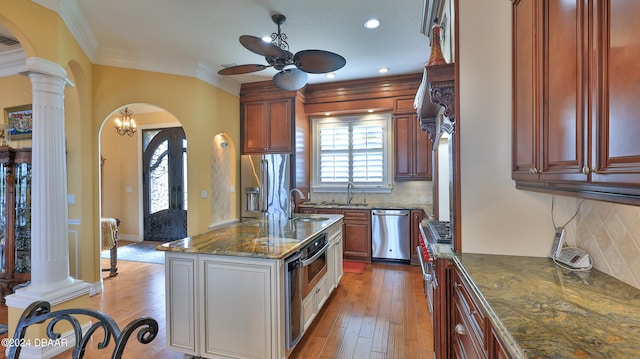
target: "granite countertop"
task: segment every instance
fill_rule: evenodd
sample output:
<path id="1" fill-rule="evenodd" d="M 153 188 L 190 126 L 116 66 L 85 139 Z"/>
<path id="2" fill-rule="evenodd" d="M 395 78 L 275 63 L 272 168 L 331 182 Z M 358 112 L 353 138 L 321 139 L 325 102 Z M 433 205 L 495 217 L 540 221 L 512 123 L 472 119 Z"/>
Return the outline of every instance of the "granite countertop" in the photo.
<path id="1" fill-rule="evenodd" d="M 326 208 L 345 209 L 397 209 L 420 210 L 425 210 L 423 209 L 429 205 L 423 204 L 417 204 L 395 203 L 367 203 L 355 202 L 348 204 L 344 203 L 323 201 L 324 202 L 305 202 L 298 205 L 298 207 Z"/>
<path id="2" fill-rule="evenodd" d="M 548 258 L 481 254 L 456 253 L 454 260 L 462 270 L 485 308 L 494 328 L 515 358 L 640 358 L 640 290 L 594 269 L 587 272 L 572 272 L 559 268 Z"/>
<path id="3" fill-rule="evenodd" d="M 308 240 L 325 230 L 344 216 L 331 214 L 306 214 L 295 216 L 303 218 L 298 220 L 291 220 L 283 216 L 269 216 L 253 219 L 242 219 L 242 221 L 179 240 L 165 243 L 157 247 L 156 250 L 200 254 L 211 254 L 233 256 L 278 259 L 284 258 L 301 247 Z"/>

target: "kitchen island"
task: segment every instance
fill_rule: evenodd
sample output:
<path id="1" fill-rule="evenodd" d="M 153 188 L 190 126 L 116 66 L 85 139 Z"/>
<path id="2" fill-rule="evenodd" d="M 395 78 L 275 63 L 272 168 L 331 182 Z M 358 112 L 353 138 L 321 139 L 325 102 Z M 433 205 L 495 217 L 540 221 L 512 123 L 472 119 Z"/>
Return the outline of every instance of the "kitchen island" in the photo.
<path id="1" fill-rule="evenodd" d="M 331 292 L 338 284 L 342 274 L 342 215 L 305 215 L 292 219 L 280 216 L 267 216 L 256 219 L 247 219 L 197 235 L 161 245 L 156 248 L 165 252 L 167 345 L 170 350 L 205 358 L 285 358 L 293 349 L 294 342 L 288 347 L 288 330 L 290 319 L 287 301 L 287 260 L 297 255 L 303 247 L 323 234 L 329 242 L 326 252 L 326 273 L 304 296 L 297 309 L 302 317 L 300 324 L 303 333 L 325 302 Z M 295 286 L 304 284 L 302 279 L 293 282 Z"/>

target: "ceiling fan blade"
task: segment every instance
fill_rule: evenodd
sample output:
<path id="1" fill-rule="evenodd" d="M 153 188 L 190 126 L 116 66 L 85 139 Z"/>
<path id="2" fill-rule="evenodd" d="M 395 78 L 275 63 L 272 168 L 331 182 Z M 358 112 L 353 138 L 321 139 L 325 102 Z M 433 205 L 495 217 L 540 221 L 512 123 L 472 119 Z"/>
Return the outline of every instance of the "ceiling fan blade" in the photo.
<path id="1" fill-rule="evenodd" d="M 292 91 L 297 90 L 305 86 L 308 77 L 306 73 L 303 72 L 296 68 L 289 68 L 279 72 L 273 77 L 273 81 L 276 86 L 284 90 Z"/>
<path id="2" fill-rule="evenodd" d="M 218 71 L 218 75 L 232 75 L 249 73 L 263 70 L 269 66 L 258 64 L 248 64 L 244 65 L 240 65 L 228 67 Z"/>
<path id="3" fill-rule="evenodd" d="M 264 56 L 268 56 L 282 58 L 286 58 L 288 53 L 288 52 L 270 43 L 264 41 L 260 38 L 254 36 L 248 35 L 242 35 L 239 39 L 240 43 L 246 48 L 251 51 L 257 54 Z"/>
<path id="4" fill-rule="evenodd" d="M 304 50 L 296 53 L 294 56 L 294 62 L 299 69 L 308 73 L 325 73 L 335 71 L 345 66 L 346 60 L 338 54 L 322 50 Z"/>

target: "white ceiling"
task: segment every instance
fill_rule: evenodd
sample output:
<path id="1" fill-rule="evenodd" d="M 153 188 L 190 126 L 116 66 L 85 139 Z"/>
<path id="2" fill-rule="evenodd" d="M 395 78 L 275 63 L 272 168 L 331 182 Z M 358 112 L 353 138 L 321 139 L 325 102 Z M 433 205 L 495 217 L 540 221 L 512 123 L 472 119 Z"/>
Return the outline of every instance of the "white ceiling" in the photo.
<path id="1" fill-rule="evenodd" d="M 206 0 L 31 0 L 59 13 L 92 61 L 99 64 L 193 76 L 236 93 L 240 83 L 269 80 L 277 72 L 271 68 L 247 75 L 220 76 L 216 74 L 224 65 L 267 64 L 264 58 L 245 49 L 238 41 L 239 36 L 245 34 L 260 37 L 278 31 L 270 16 L 278 11 L 288 17 L 281 30 L 287 35 L 291 53 L 307 49 L 319 49 L 338 53 L 346 59 L 346 66 L 336 72 L 336 76 L 332 81 L 320 74 L 309 74 L 309 83 L 348 80 L 381 76 L 377 71 L 379 67 L 387 67 L 391 70 L 383 76 L 421 72 L 429 54 L 429 39 L 420 33 L 422 24 L 424 0 Z M 367 31 L 362 25 L 369 17 L 381 20 L 380 28 Z"/>

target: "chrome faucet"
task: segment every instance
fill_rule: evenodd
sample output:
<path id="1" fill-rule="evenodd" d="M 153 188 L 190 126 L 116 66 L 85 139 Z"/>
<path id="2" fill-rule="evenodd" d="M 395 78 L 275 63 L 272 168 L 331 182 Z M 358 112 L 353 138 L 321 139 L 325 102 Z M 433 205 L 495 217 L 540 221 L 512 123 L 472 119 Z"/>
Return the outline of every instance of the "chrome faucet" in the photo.
<path id="1" fill-rule="evenodd" d="M 350 204 L 353 198 L 353 193 L 355 189 L 355 187 L 353 183 L 351 182 L 349 182 L 347 186 L 347 204 Z"/>
<path id="2" fill-rule="evenodd" d="M 296 204 L 295 203 L 295 193 L 298 193 L 300 199 L 305 199 L 305 197 L 303 193 L 300 189 L 296 188 L 292 188 L 289 192 L 288 204 L 287 213 L 289 219 L 293 219 L 293 214 L 295 211 Z"/>

